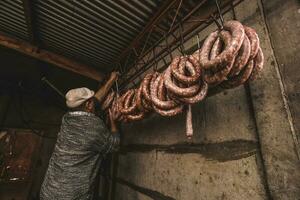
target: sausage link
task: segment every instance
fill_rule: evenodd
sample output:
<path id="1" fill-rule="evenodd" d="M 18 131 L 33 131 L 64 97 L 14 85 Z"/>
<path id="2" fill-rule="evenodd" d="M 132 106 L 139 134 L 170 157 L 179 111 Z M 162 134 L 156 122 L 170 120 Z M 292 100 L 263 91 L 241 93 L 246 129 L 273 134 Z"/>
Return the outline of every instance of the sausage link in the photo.
<path id="1" fill-rule="evenodd" d="M 144 112 L 141 112 L 137 114 L 132 114 L 126 115 L 126 120 L 127 118 L 126 122 L 136 121 L 141 120 L 144 118 L 145 114 Z"/>
<path id="2" fill-rule="evenodd" d="M 172 79 L 171 68 L 167 68 L 164 74 L 164 82 L 165 86 L 168 90 L 168 91 L 173 93 L 174 94 L 179 97 L 188 97 L 193 96 L 197 93 L 199 89 L 199 85 L 197 84 L 195 84 L 192 86 L 184 88 L 180 87 L 175 84 L 175 80 L 173 83 Z"/>
<path id="3" fill-rule="evenodd" d="M 169 117 L 174 116 L 182 112 L 183 110 L 183 106 L 178 106 L 172 109 L 164 110 L 159 108 L 154 105 L 153 106 L 154 110 L 158 113 L 163 116 Z"/>
<path id="4" fill-rule="evenodd" d="M 204 68 L 204 69 L 208 69 L 211 68 L 212 64 L 211 65 L 212 61 L 209 60 L 210 52 L 214 44 L 218 38 L 219 34 L 219 31 L 215 31 L 210 34 L 209 35 L 205 40 L 201 48 L 199 56 L 199 60 L 200 66 Z"/>
<path id="5" fill-rule="evenodd" d="M 133 104 L 133 100 L 135 96 L 135 90 L 131 89 L 132 90 L 129 90 L 125 93 L 123 99 L 122 97 L 122 102 L 120 112 L 123 114 L 129 114 L 133 112 L 135 110 L 136 106 L 137 105 Z"/>
<path id="6" fill-rule="evenodd" d="M 192 116 L 192 112 L 191 105 L 188 105 L 188 107 L 186 115 L 186 135 L 188 139 L 191 139 L 193 135 L 193 131 Z"/>
<path id="7" fill-rule="evenodd" d="M 140 87 L 137 89 L 136 100 L 137 108 L 142 111 L 145 111 L 145 109 L 142 102 L 143 97 L 142 94 L 142 90 L 144 79 L 141 83 Z"/>
<path id="8" fill-rule="evenodd" d="M 244 26 L 245 32 L 245 33 L 249 39 L 250 41 L 251 46 L 250 57 L 249 59 L 253 59 L 257 54 L 259 49 L 259 38 L 255 30 L 247 26 Z"/>
<path id="9" fill-rule="evenodd" d="M 218 31 L 211 33 L 205 41 L 202 47 L 202 49 L 200 55 L 200 63 L 203 68 L 208 69 L 209 69 L 216 66 L 221 66 L 228 65 L 233 60 L 240 48 L 243 42 L 245 33 L 244 30 L 243 26 L 240 22 L 236 21 L 227 21 L 224 25 L 224 30 L 225 30 L 229 31 L 232 37 L 230 42 L 226 47 L 223 52 L 213 59 L 209 60 L 209 53 L 212 48 L 212 47 L 218 36 Z"/>
<path id="10" fill-rule="evenodd" d="M 230 77 L 237 75 L 247 64 L 249 60 L 250 56 L 251 46 L 250 42 L 247 36 L 248 35 L 245 35 L 243 43 L 240 50 L 239 50 L 238 54 L 235 59 L 235 61 L 231 70 L 229 74 L 227 75 Z"/>
<path id="11" fill-rule="evenodd" d="M 147 102 L 144 97 L 142 91 L 143 86 L 144 82 L 143 80 L 140 86 L 137 91 L 136 100 L 136 102 L 138 110 L 145 112 L 147 112 L 151 110 L 151 104 L 147 103 Z"/>
<path id="12" fill-rule="evenodd" d="M 259 48 L 258 52 L 255 58 L 254 59 L 254 67 L 251 75 L 249 79 L 250 80 L 255 80 L 257 77 L 259 73 L 263 68 L 264 60 L 264 56 L 262 51 L 260 47 Z"/>
<path id="13" fill-rule="evenodd" d="M 204 75 L 204 79 L 208 84 L 213 85 L 214 85 L 214 86 L 219 84 L 223 81 L 227 79 L 227 75 L 230 71 L 231 67 L 232 68 L 234 61 L 234 60 L 229 64 L 225 67 L 225 68 L 218 72 L 213 74 L 211 73 L 207 73 Z"/>
<path id="14" fill-rule="evenodd" d="M 120 100 L 117 94 L 116 97 L 113 102 L 112 105 L 111 109 L 112 109 L 113 114 L 116 120 L 119 121 L 121 120 L 121 113 L 119 109 L 119 100 Z"/>
<path id="15" fill-rule="evenodd" d="M 193 104 L 203 100 L 206 97 L 208 89 L 208 84 L 204 81 L 202 79 L 201 83 L 202 82 L 201 86 L 199 90 L 195 96 L 186 98 L 180 98 L 180 102 L 181 101 L 187 104 Z"/>
<path id="16" fill-rule="evenodd" d="M 201 48 L 197 50 L 191 55 L 195 58 L 195 60 L 197 63 L 199 67 L 201 67 L 200 64 L 200 58 Z"/>
<path id="17" fill-rule="evenodd" d="M 123 114 L 128 114 L 126 115 L 133 114 L 137 109 L 137 89 L 132 89 L 132 95 L 129 95 L 125 100 L 124 109 L 122 110 Z"/>
<path id="18" fill-rule="evenodd" d="M 222 48 L 223 46 L 221 38 L 218 35 L 218 37 L 213 45 L 211 50 L 210 53 L 210 59 L 214 59 L 215 58 L 222 52 Z M 214 73 L 221 70 L 224 67 L 220 65 L 218 66 L 213 66 L 209 69 L 205 71 L 208 71 L 212 73 Z M 229 35 L 229 38 L 227 38 L 228 40 L 232 39 L 230 37 L 230 34 L 227 34 L 228 37 Z"/>
<path id="19" fill-rule="evenodd" d="M 113 91 L 109 93 L 102 104 L 101 107 L 102 110 L 107 110 L 111 105 L 115 97 L 115 92 Z"/>
<path id="20" fill-rule="evenodd" d="M 176 60 L 173 64 L 173 61 L 170 66 L 172 74 L 178 81 L 184 84 L 193 84 L 199 81 L 201 74 L 201 70 L 199 65 L 196 60 L 193 56 L 190 56 L 186 57 L 182 57 L 180 60 L 178 65 L 177 60 L 178 59 L 173 59 Z M 188 75 L 185 74 L 190 74 Z"/>
<path id="21" fill-rule="evenodd" d="M 142 104 L 145 109 L 145 112 L 149 112 L 149 111 L 153 110 L 152 107 L 152 106 L 151 102 L 149 102 L 143 98 L 142 99 Z"/>
<path id="22" fill-rule="evenodd" d="M 117 111 L 121 113 L 120 110 L 122 110 L 124 106 L 124 98 L 128 95 L 128 91 L 126 92 L 122 95 L 119 97 L 115 99 L 115 104 L 113 106 Z"/>
<path id="23" fill-rule="evenodd" d="M 161 109 L 171 109 L 177 106 L 176 102 L 173 100 L 167 100 L 167 95 L 165 90 L 164 89 L 164 85 L 163 74 L 159 74 L 161 75 L 158 75 L 154 82 L 155 83 L 151 85 L 151 96 L 153 104 L 157 107 Z"/>
<path id="24" fill-rule="evenodd" d="M 243 84 L 247 81 L 250 76 L 253 69 L 254 64 L 253 60 L 250 60 L 248 63 L 239 74 L 223 82 L 220 86 L 227 89 L 236 87 Z"/>
<path id="25" fill-rule="evenodd" d="M 218 37 L 213 45 L 211 50 L 210 53 L 210 59 L 214 59 L 215 58 L 221 53 L 222 49 L 222 42 L 220 37 Z"/>
<path id="26" fill-rule="evenodd" d="M 163 82 L 165 81 L 163 80 L 162 80 L 159 85 L 158 88 L 158 98 L 164 101 L 170 102 L 174 102 L 173 106 L 170 108 L 163 108 L 155 106 L 154 108 L 156 112 L 163 116 L 173 116 L 178 114 L 182 112 L 184 107 L 183 105 L 177 103 L 176 101 L 169 97 L 169 94 L 167 93 L 167 89 L 165 88 Z"/>
<path id="27" fill-rule="evenodd" d="M 204 79 L 208 84 L 213 85 L 217 85 L 221 83 L 223 81 L 227 79 L 227 76 L 232 68 L 232 67 L 234 63 L 235 59 L 233 56 L 233 59 L 226 65 L 220 70 L 216 72 L 207 70 L 205 72 Z M 225 44 L 225 45 L 227 45 L 226 43 L 230 42 L 232 40 L 229 32 L 227 31 L 221 31 L 220 34 L 221 38 L 224 40 Z M 219 50 L 219 45 L 217 44 L 215 49 L 212 50 L 214 50 L 211 54 L 211 59 L 215 59 L 214 55 L 215 56 L 219 57 L 218 56 L 217 54 L 220 49 Z M 216 40 L 216 42 L 219 42 L 219 40 Z M 216 70 L 215 68 L 214 70 Z"/>
<path id="28" fill-rule="evenodd" d="M 147 74 L 144 78 L 142 82 L 143 87 L 142 88 L 142 92 L 144 97 L 147 101 L 151 101 L 150 87 L 151 79 L 155 77 L 155 74 L 151 73 L 152 74 Z"/>

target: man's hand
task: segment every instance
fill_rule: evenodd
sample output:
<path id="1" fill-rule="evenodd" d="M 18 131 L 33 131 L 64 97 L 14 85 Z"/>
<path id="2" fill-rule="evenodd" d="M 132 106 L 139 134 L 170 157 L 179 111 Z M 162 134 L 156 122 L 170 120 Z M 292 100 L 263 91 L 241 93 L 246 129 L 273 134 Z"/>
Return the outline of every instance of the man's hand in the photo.
<path id="1" fill-rule="evenodd" d="M 111 110 L 110 108 L 109 110 L 109 114 L 110 124 L 111 132 L 113 133 L 117 133 L 118 131 L 118 130 L 114 114 Z"/>
<path id="2" fill-rule="evenodd" d="M 115 72 L 115 71 L 111 73 L 110 77 L 106 83 L 96 92 L 95 97 L 99 100 L 97 101 L 102 102 L 107 95 L 114 83 L 118 78 L 119 76 L 119 72 Z"/>
<path id="3" fill-rule="evenodd" d="M 114 81 L 118 80 L 118 78 L 120 75 L 120 73 L 116 71 L 113 71 L 110 76 L 109 80 L 114 82 Z"/>

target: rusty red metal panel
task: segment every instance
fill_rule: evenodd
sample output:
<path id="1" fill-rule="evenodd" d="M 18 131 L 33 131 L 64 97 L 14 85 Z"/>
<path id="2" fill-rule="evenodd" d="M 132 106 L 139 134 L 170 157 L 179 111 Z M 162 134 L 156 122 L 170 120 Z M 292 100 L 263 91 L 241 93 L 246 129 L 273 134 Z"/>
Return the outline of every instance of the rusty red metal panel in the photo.
<path id="1" fill-rule="evenodd" d="M 0 195 L 0 200 L 4 197 L 26 197 L 30 191 L 31 183 L 34 175 L 33 171 L 40 151 L 41 138 L 28 130 L 24 130 L 8 129 L 0 132 Z"/>

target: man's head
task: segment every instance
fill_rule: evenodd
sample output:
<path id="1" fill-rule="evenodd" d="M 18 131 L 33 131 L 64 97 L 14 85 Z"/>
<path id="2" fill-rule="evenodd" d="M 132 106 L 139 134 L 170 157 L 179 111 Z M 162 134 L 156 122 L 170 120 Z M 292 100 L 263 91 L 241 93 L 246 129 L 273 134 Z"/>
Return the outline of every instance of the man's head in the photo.
<path id="1" fill-rule="evenodd" d="M 84 88 L 78 88 L 69 90 L 66 95 L 66 104 L 71 110 L 76 111 L 83 111 L 93 113 L 95 114 L 97 105 L 99 104 L 97 100 L 94 96 L 94 91 L 91 90 L 87 88 L 83 87 Z"/>

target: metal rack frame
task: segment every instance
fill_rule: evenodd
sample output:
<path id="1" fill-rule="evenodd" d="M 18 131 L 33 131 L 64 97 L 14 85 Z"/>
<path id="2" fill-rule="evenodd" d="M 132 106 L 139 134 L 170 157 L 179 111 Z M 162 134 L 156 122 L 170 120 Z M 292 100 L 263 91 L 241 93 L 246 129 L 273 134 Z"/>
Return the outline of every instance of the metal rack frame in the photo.
<path id="1" fill-rule="evenodd" d="M 163 61 L 165 65 L 159 69 L 155 70 L 163 70 L 169 63 L 166 62 L 164 58 L 169 55 L 172 59 L 172 54 L 170 53 L 179 48 L 182 54 L 189 52 L 184 49 L 183 44 L 190 39 L 198 35 L 198 33 L 202 31 L 211 24 L 215 22 L 215 16 L 219 14 L 224 15 L 244 0 L 228 0 L 222 1 L 219 9 L 214 3 L 214 2 L 206 0 L 198 2 L 200 3 L 186 15 L 181 19 L 177 17 L 178 13 L 174 15 L 174 20 L 177 16 L 176 24 L 172 23 L 169 30 L 165 30 L 161 28 L 155 23 L 151 24 L 152 28 L 151 27 L 152 32 L 149 32 L 148 38 L 154 30 L 162 32 L 165 36 L 165 38 L 162 38 L 145 50 L 145 43 L 142 50 L 138 55 L 137 51 L 133 45 L 127 55 L 127 60 L 121 65 L 119 64 L 118 70 L 122 72 L 120 87 L 121 90 L 127 87 L 130 83 L 137 84 L 136 81 L 143 73 L 152 67 L 156 66 L 158 62 Z M 128 60 L 134 58 L 129 67 L 128 65 Z M 161 45 L 167 37 L 168 40 L 165 45 Z"/>

